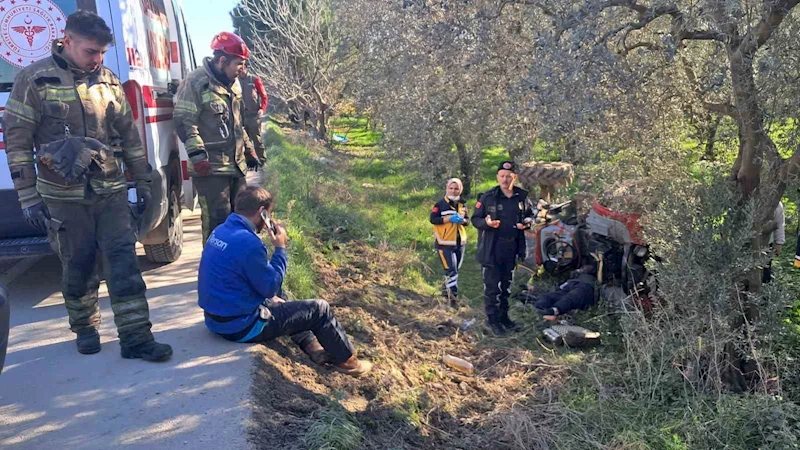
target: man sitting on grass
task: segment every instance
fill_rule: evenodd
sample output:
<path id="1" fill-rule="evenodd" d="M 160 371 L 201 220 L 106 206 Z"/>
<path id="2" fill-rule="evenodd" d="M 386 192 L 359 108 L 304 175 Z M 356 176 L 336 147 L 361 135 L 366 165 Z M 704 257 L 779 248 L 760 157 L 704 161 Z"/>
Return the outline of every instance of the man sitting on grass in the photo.
<path id="1" fill-rule="evenodd" d="M 328 303 L 324 300 L 286 301 L 278 297 L 287 268 L 287 256 L 285 248 L 287 240 L 286 230 L 269 219 L 273 204 L 271 194 L 262 187 L 250 186 L 239 192 L 235 200 L 235 212 L 212 232 L 203 251 L 200 263 L 198 285 L 199 305 L 205 312 L 205 323 L 210 330 L 231 341 L 250 343 L 269 341 L 280 336 L 289 335 L 314 362 L 321 365 L 331 363 L 335 370 L 356 377 L 366 374 L 372 367 L 371 363 L 357 359 L 353 348 L 341 326 L 335 318 Z M 275 250 L 270 260 L 265 246 L 257 234 L 266 230 Z"/>

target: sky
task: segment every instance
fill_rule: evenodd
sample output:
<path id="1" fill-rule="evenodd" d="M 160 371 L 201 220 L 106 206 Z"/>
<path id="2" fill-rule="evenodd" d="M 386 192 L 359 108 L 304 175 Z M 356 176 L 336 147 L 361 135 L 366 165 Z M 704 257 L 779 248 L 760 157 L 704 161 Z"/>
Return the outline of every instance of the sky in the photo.
<path id="1" fill-rule="evenodd" d="M 210 44 L 213 36 L 222 31 L 234 31 L 229 12 L 237 5 L 237 0 L 182 0 L 184 15 L 192 41 L 198 64 L 201 63 L 202 57 L 211 56 Z"/>

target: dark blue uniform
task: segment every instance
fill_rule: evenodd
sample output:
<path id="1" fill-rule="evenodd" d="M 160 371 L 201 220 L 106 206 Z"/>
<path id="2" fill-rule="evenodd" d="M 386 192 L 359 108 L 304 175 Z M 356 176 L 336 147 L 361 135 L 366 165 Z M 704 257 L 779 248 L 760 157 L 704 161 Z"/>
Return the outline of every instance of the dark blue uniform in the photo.
<path id="1" fill-rule="evenodd" d="M 516 228 L 517 223 L 523 223 L 524 218 L 533 218 L 533 213 L 527 198 L 527 191 L 514 186 L 511 197 L 507 197 L 502 191 L 499 185 L 483 194 L 479 199 L 471 222 L 479 231 L 477 258 L 482 267 L 485 309 L 490 324 L 513 324 L 508 317 L 508 299 L 510 295 L 510 287 L 517 258 L 524 259 L 527 251 L 523 231 Z M 488 226 L 485 219 L 488 214 L 494 221 L 500 220 L 500 226 L 496 229 Z"/>

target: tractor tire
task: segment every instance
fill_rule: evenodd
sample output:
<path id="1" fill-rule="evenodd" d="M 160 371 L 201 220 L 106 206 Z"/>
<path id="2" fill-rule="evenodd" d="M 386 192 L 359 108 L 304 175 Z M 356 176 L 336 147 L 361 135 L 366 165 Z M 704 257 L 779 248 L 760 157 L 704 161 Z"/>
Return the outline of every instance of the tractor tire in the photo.
<path id="1" fill-rule="evenodd" d="M 525 163 L 518 171 L 518 178 L 523 187 L 530 191 L 537 186 L 563 186 L 568 185 L 572 181 L 574 174 L 574 169 L 572 164 L 559 162 L 553 163 L 548 163 L 533 162 Z"/>

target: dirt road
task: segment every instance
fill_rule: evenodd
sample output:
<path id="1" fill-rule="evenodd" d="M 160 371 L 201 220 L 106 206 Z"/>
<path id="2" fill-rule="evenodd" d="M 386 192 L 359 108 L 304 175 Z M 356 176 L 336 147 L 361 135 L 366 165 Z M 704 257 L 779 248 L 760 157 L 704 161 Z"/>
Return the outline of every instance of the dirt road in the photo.
<path id="1" fill-rule="evenodd" d="M 158 340 L 172 345 L 175 353 L 169 362 L 161 364 L 122 359 L 105 284 L 100 292 L 103 320 L 101 331 L 103 349 L 99 354 L 87 356 L 77 353 L 59 289 L 61 271 L 58 259 L 52 256 L 2 265 L 0 281 L 10 282 L 12 314 L 9 348 L 5 368 L 0 378 L 0 449 L 30 449 L 57 448 L 81 450 L 122 448 L 126 449 L 209 448 L 248 449 L 246 431 L 250 417 L 249 394 L 253 356 L 248 347 L 229 343 L 210 334 L 203 324 L 202 312 L 196 305 L 197 268 L 201 251 L 199 214 L 184 213 L 185 243 L 183 254 L 178 262 L 159 267 L 140 259 L 147 284 L 153 330 Z"/>

